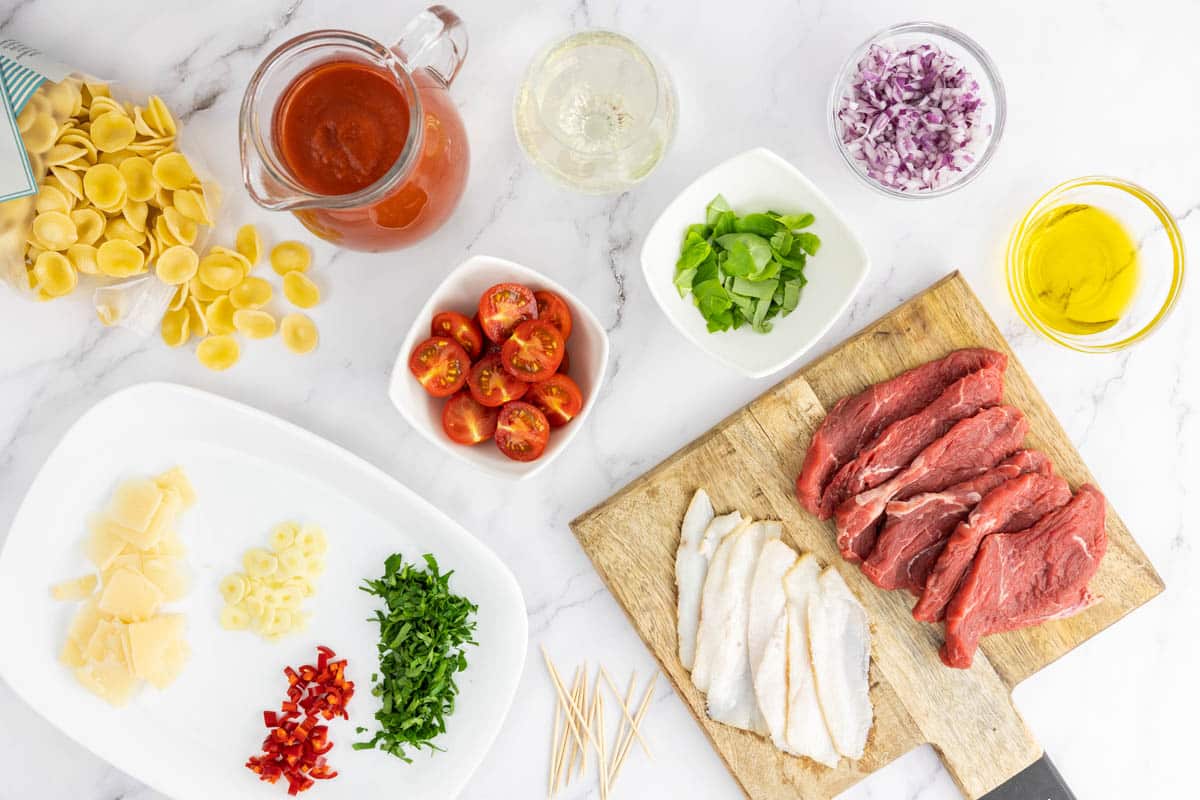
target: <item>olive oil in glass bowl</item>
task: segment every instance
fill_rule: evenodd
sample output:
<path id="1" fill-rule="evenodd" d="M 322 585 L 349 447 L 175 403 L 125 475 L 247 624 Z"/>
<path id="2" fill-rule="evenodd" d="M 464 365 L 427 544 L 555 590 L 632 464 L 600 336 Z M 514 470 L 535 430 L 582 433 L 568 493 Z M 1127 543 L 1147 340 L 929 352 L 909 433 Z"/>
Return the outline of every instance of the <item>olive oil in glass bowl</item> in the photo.
<path id="1" fill-rule="evenodd" d="M 1008 243 L 1007 278 L 1010 296 L 1025 322 L 1053 341 L 1081 352 L 1113 352 L 1146 337 L 1166 316 L 1178 299 L 1184 272 L 1183 240 L 1174 218 L 1157 198 L 1137 185 L 1112 177 L 1094 176 L 1072 180 L 1053 188 L 1035 203 L 1015 229 Z"/>

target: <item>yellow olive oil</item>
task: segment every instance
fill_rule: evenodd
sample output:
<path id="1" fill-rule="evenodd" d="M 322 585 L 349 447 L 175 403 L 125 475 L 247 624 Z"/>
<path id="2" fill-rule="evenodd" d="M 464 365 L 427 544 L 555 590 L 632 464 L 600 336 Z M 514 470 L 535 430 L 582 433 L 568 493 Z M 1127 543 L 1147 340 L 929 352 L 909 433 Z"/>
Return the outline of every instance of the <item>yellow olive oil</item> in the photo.
<path id="1" fill-rule="evenodd" d="M 1046 326 L 1066 334 L 1085 335 L 1103 331 L 1115 325 L 1130 306 L 1136 291 L 1139 276 L 1138 247 L 1120 221 L 1104 210 L 1088 204 L 1066 204 L 1047 210 L 1031 224 L 1018 252 L 1019 290 L 1032 313 Z"/>

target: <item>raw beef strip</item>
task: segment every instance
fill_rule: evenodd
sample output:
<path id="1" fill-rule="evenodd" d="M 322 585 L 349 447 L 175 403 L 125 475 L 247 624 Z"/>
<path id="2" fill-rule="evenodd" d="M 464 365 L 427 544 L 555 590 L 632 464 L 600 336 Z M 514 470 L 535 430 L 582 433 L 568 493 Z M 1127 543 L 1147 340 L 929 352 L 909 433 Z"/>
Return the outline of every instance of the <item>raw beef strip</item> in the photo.
<path id="1" fill-rule="evenodd" d="M 1085 484 L 1068 504 L 1048 513 L 1030 528 L 1014 533 L 997 533 L 985 538 L 966 577 L 951 601 L 946 616 L 946 640 L 941 650 L 942 661 L 949 667 L 969 668 L 980 638 L 988 634 L 1012 630 L 1071 615 L 1099 601 L 1086 587 L 1106 552 L 1105 499 L 1095 487 Z"/>
<path id="2" fill-rule="evenodd" d="M 856 395 L 844 397 L 835 404 L 815 433 L 807 451 L 801 471 L 796 480 L 797 497 L 804 508 L 823 519 L 831 515 L 820 511 L 820 500 L 823 489 L 840 466 L 850 460 L 892 422 L 912 415 L 928 405 L 950 385 L 969 373 L 990 367 L 1005 370 L 1008 356 L 992 350 L 976 348 L 955 351 L 941 359 L 924 364 L 887 381 L 872 385 Z"/>
<path id="3" fill-rule="evenodd" d="M 857 564 L 870 555 L 875 543 L 878 519 L 884 514 L 887 503 L 894 498 L 905 499 L 924 492 L 936 491 L 980 475 L 1017 450 L 1029 425 L 1020 411 L 1010 406 L 995 406 L 957 423 L 943 436 L 924 449 L 909 466 L 882 484 L 845 501 L 836 511 L 839 550 L 847 560 Z"/>
<path id="4" fill-rule="evenodd" d="M 887 504 L 885 521 L 874 548 L 862 566 L 862 570 L 872 582 L 884 589 L 906 589 L 918 596 L 924 588 L 927 577 L 948 538 L 959 522 L 963 521 L 983 496 L 1004 482 L 1025 473 L 1035 472 L 1047 475 L 1051 474 L 1052 466 L 1049 458 L 1039 451 L 1023 449 L 981 475 L 938 492 L 924 493 L 902 501 L 892 501 Z"/>
<path id="5" fill-rule="evenodd" d="M 970 567 L 983 539 L 989 534 L 1025 530 L 1048 513 L 1066 504 L 1072 498 L 1069 486 L 1061 477 L 1036 474 L 1024 475 L 1004 483 L 982 498 L 966 520 L 958 525 L 945 544 L 928 579 L 920 599 L 913 610 L 914 619 L 927 622 L 935 622 L 944 618 L 946 607 Z"/>
<path id="6" fill-rule="evenodd" d="M 955 422 L 972 416 L 982 409 L 1001 403 L 1003 388 L 1003 372 L 996 368 L 987 368 L 967 375 L 946 388 L 930 405 L 912 415 L 893 422 L 852 460 L 843 465 L 834 475 L 821 497 L 820 515 L 827 518 L 846 499 L 882 483 L 905 467 L 928 445 L 946 433 Z"/>

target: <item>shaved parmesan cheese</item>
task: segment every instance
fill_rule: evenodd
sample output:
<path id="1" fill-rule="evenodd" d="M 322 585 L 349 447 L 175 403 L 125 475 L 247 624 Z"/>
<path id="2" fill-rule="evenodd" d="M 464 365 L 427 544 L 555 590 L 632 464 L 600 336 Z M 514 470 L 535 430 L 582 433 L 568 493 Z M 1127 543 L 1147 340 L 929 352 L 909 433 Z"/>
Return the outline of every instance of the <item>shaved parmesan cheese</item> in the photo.
<path id="1" fill-rule="evenodd" d="M 188 578 L 179 559 L 186 551 L 175 528 L 180 511 L 196 502 L 194 490 L 183 471 L 176 467 L 151 480 L 130 480 L 119 485 L 106 511 L 91 518 L 84 551 L 100 573 L 60 583 L 52 588 L 52 594 L 59 599 L 88 599 L 76 612 L 58 659 L 72 670 L 82 685 L 114 706 L 126 704 L 143 679 L 161 689 L 170 684 L 182 670 L 191 652 L 184 638 L 183 616 L 175 614 L 159 615 L 160 605 L 183 598 L 188 589 Z"/>
<path id="2" fill-rule="evenodd" d="M 180 467 L 175 467 L 157 476 L 154 480 L 156 485 L 162 490 L 171 489 L 175 490 L 179 495 L 183 510 L 191 508 L 196 500 L 196 493 L 189 479 Z"/>
<path id="3" fill-rule="evenodd" d="M 124 626 L 121 622 L 109 619 L 101 619 L 94 630 L 92 635 L 82 651 L 84 658 L 88 661 L 100 661 L 109 658 L 116 658 L 124 661 L 124 649 L 122 641 Z"/>
<path id="4" fill-rule="evenodd" d="M 125 539 L 117 534 L 114 529 L 115 523 L 105 515 L 97 515 L 90 520 L 90 535 L 85 544 L 85 553 L 90 561 L 101 571 L 107 570 L 113 561 L 122 551 L 126 544 Z"/>
<path id="5" fill-rule="evenodd" d="M 163 534 L 173 529 L 177 516 L 183 505 L 178 491 L 170 488 L 164 491 L 156 489 L 161 500 L 144 528 L 137 529 L 127 526 L 113 512 L 107 520 L 111 527 L 111 531 L 139 550 L 145 550 L 154 546 Z"/>
<path id="6" fill-rule="evenodd" d="M 62 601 L 72 600 L 77 601 L 86 599 L 94 592 L 98 581 L 94 574 L 89 574 L 54 585 L 51 589 L 51 593 L 54 599 Z"/>
<path id="7" fill-rule="evenodd" d="M 175 642 L 182 640 L 184 631 L 184 618 L 180 614 L 159 615 L 144 622 L 131 623 L 128 628 L 130 646 L 130 663 L 135 677 L 150 680 L 152 676 L 158 677 L 167 673 L 167 653 Z"/>
<path id="8" fill-rule="evenodd" d="M 100 610 L 127 622 L 145 620 L 154 615 L 164 598 L 160 589 L 143 575 L 130 569 L 123 568 L 116 571 L 108 581 L 101 596 L 99 604 Z"/>
<path id="9" fill-rule="evenodd" d="M 182 598 L 187 594 L 189 587 L 189 581 L 176 559 L 165 557 L 148 557 L 143 560 L 143 575 L 159 589 L 163 597 L 163 602 L 173 602 Z"/>
<path id="10" fill-rule="evenodd" d="M 118 661 L 106 660 L 91 662 L 75 669 L 75 676 L 81 684 L 113 706 L 123 706 L 127 704 L 137 686 L 137 681 L 129 672 L 124 664 Z"/>
<path id="11" fill-rule="evenodd" d="M 82 654 L 81 649 L 74 641 L 69 639 L 65 641 L 59 657 L 60 662 L 69 667 L 74 668 L 83 666 L 86 662 Z"/>
<path id="12" fill-rule="evenodd" d="M 81 607 L 76 614 L 68 630 L 67 638 L 81 649 L 85 646 L 94 632 L 101 618 L 96 599 L 92 598 Z"/>
<path id="13" fill-rule="evenodd" d="M 183 543 L 178 534 L 175 530 L 170 530 L 163 533 L 156 543 L 144 551 L 148 555 L 152 555 L 169 556 L 177 558 L 181 558 L 186 555 L 187 551 Z"/>
<path id="14" fill-rule="evenodd" d="M 167 646 L 162 663 L 154 667 L 146 677 L 149 683 L 159 689 L 164 689 L 174 682 L 185 667 L 191 653 L 189 645 L 181 637 L 174 640 Z"/>
<path id="15" fill-rule="evenodd" d="M 101 570 L 101 580 L 102 584 L 107 584 L 114 573 L 121 569 L 125 569 L 140 573 L 143 571 L 143 557 L 137 551 L 130 553 L 123 553 L 115 558 L 106 569 Z"/>
<path id="16" fill-rule="evenodd" d="M 154 481 L 146 479 L 134 479 L 122 483 L 114 493 L 109 512 L 110 516 L 121 526 L 136 531 L 144 531 L 149 525 L 163 498 L 163 492 Z"/>

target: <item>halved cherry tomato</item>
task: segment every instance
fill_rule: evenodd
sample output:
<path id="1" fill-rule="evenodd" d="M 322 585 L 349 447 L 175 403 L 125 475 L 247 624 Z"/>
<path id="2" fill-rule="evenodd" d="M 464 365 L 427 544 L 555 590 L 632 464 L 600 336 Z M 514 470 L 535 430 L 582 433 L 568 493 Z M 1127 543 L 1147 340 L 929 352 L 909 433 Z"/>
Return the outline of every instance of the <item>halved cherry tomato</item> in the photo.
<path id="1" fill-rule="evenodd" d="M 556 373 L 546 380 L 532 385 L 525 399 L 540 409 L 545 415 L 552 428 L 562 427 L 572 420 L 583 409 L 583 397 L 578 385 L 568 376 Z"/>
<path id="2" fill-rule="evenodd" d="M 554 325 L 547 321 L 536 319 L 522 322 L 503 345 L 501 351 L 501 360 L 505 369 L 515 377 L 528 382 L 536 382 L 544 380 L 555 373 L 562 361 L 564 346 L 562 334 Z"/>
<path id="3" fill-rule="evenodd" d="M 534 291 L 538 312 L 538 318 L 548 321 L 560 330 L 565 341 L 570 337 L 573 325 L 571 313 L 566 303 L 558 294 L 545 290 Z"/>
<path id="4" fill-rule="evenodd" d="M 461 391 L 446 402 L 442 416 L 443 429 L 448 437 L 456 443 L 467 445 L 474 445 L 491 438 L 495 432 L 499 413 L 498 408 L 484 406 L 476 401 L 468 391 Z"/>
<path id="5" fill-rule="evenodd" d="M 409 366 L 410 370 L 429 394 L 435 397 L 447 397 L 460 389 L 466 381 L 470 365 L 470 359 L 462 346 L 452 339 L 441 337 L 432 337 L 422 342 L 410 355 Z"/>
<path id="6" fill-rule="evenodd" d="M 561 374 L 566 374 L 569 372 L 570 364 L 570 359 L 569 352 L 564 346 L 563 359 L 559 366 L 558 373 Z"/>
<path id="7" fill-rule="evenodd" d="M 495 342 L 503 342 L 522 321 L 536 318 L 538 314 L 537 303 L 532 291 L 526 287 L 515 283 L 502 283 L 491 287 L 484 292 L 479 303 L 479 314 L 480 326 L 488 338 Z"/>
<path id="8" fill-rule="evenodd" d="M 541 410 L 528 403 L 518 401 L 508 403 L 501 409 L 495 434 L 495 439 L 498 447 L 504 455 L 513 460 L 526 462 L 535 460 L 541 456 L 547 444 L 550 428 L 548 420 Z"/>
<path id="9" fill-rule="evenodd" d="M 484 342 L 481 355 L 486 355 L 500 352 L 503 342 L 496 342 L 484 336 Z M 472 320 L 477 327 L 482 331 L 478 313 L 472 316 Z"/>
<path id="10" fill-rule="evenodd" d="M 431 324 L 431 336 L 450 338 L 458 342 L 466 351 L 472 360 L 478 358 L 483 348 L 483 336 L 477 324 L 470 318 L 460 313 L 453 311 L 442 311 L 434 315 Z"/>
<path id="11" fill-rule="evenodd" d="M 508 402 L 521 398 L 528 391 L 529 384 L 514 377 L 505 370 L 498 354 L 487 354 L 470 368 L 467 385 L 473 398 L 483 406 L 498 407 Z"/>

